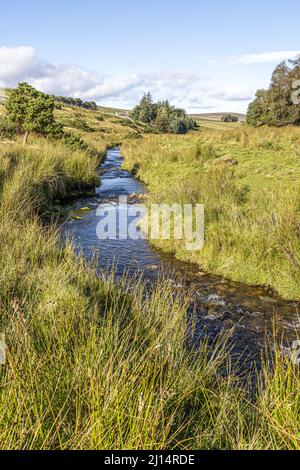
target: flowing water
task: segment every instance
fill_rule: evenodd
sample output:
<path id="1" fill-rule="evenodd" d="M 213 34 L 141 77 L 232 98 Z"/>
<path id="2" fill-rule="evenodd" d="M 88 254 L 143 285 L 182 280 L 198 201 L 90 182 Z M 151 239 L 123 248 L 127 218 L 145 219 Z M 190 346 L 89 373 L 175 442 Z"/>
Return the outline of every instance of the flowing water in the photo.
<path id="1" fill-rule="evenodd" d="M 266 336 L 272 337 L 275 325 L 277 337 L 282 339 L 287 354 L 297 337 L 297 331 L 300 331 L 299 304 L 281 299 L 268 288 L 252 287 L 229 281 L 219 276 L 203 273 L 197 265 L 181 262 L 152 248 L 147 240 L 99 240 L 96 229 L 99 222 L 97 208 L 109 209 L 113 204 L 119 216 L 126 215 L 131 223 L 134 219 L 127 215 L 127 206 L 118 203 L 119 196 L 131 196 L 131 204 L 138 203 L 138 196 L 147 192 L 146 188 L 129 172 L 122 170 L 123 159 L 118 148 L 108 150 L 106 158 L 101 168 L 101 183 L 97 189 L 95 197 L 78 200 L 69 207 L 69 212 L 73 219 L 64 223 L 64 233 L 73 238 L 76 250 L 82 252 L 86 258 L 90 258 L 96 255 L 99 260 L 99 269 L 114 270 L 117 277 L 128 271 L 128 281 L 139 272 L 148 280 L 154 282 L 163 275 L 174 287 L 174 291 L 178 288 L 192 291 L 191 309 L 196 313 L 197 321 L 193 341 L 195 345 L 204 333 L 213 340 L 220 332 L 230 330 L 235 345 L 233 349 L 239 357 L 246 357 L 250 360 L 259 355 L 266 343 Z M 118 231 L 122 228 L 120 224 L 123 217 L 118 217 Z M 88 207 L 89 211 L 81 211 L 82 207 Z"/>

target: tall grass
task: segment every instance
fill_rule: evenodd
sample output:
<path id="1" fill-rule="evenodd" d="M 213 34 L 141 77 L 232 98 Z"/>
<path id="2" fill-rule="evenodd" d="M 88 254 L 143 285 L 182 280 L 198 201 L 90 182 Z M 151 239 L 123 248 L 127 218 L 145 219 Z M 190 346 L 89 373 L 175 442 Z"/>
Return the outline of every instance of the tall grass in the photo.
<path id="1" fill-rule="evenodd" d="M 73 151 L 58 142 L 52 143 L 43 139 L 31 139 L 31 145 L 23 146 L 15 142 L 4 146 L 0 150 L 0 183 L 2 190 L 2 208 L 9 212 L 15 212 L 34 208 L 40 211 L 44 210 L 56 200 L 61 200 L 71 195 L 74 190 L 78 193 L 93 189 L 100 182 L 96 171 L 98 164 L 97 159 L 81 151 Z"/>
<path id="2" fill-rule="evenodd" d="M 182 292 L 175 297 L 170 284 L 162 282 L 150 291 L 138 278 L 133 287 L 124 280 L 115 285 L 113 276 L 97 276 L 93 267 L 75 255 L 71 243 L 62 248 L 58 230 L 52 226 L 45 227 L 38 216 L 47 201 L 62 196 L 73 183 L 93 181 L 93 163 L 79 154 L 68 155 L 62 148 L 40 141 L 39 152 L 35 145 L 24 150 L 17 146 L 1 152 L 0 239 L 1 246 L 0 269 L 0 296 L 1 330 L 5 332 L 7 347 L 7 364 L 0 369 L 0 449 L 205 449 L 300 448 L 299 371 L 285 358 L 278 356 L 272 370 L 265 368 L 256 394 L 251 395 L 233 372 L 225 342 L 219 341 L 214 348 L 209 347 L 204 337 L 197 352 L 188 347 L 186 324 L 188 293 Z"/>
<path id="3" fill-rule="evenodd" d="M 185 241 L 162 241 L 154 242 L 162 249 L 173 252 L 180 258 L 197 262 L 208 271 L 223 275 L 234 280 L 255 284 L 264 284 L 274 287 L 282 296 L 293 299 L 300 299 L 300 211 L 300 166 L 299 153 L 300 129 L 290 128 L 280 130 L 262 129 L 253 130 L 246 127 L 229 132 L 202 133 L 183 137 L 157 136 L 145 138 L 139 142 L 129 142 L 122 146 L 128 168 L 138 169 L 138 175 L 149 187 L 151 200 L 162 202 L 184 202 L 205 204 L 206 230 L 206 239 L 204 248 L 201 252 L 191 253 L 185 250 Z"/>
<path id="4" fill-rule="evenodd" d="M 44 231 L 37 219 L 17 224 L 4 219 L 0 232 L 0 239 L 3 249 L 1 259 L 1 321 L 8 348 L 6 366 L 1 368 L 0 417 L 0 448 L 5 449 L 200 449 L 300 448 L 299 409 L 299 373 L 289 361 L 278 357 L 274 372 L 266 370 L 256 397 L 251 397 L 231 370 L 229 356 L 224 344 L 219 344 L 214 354 L 203 338 L 199 352 L 188 350 L 186 346 L 186 292 L 175 299 L 169 283 L 162 284 L 149 293 L 140 281 L 133 289 L 124 282 L 116 286 L 112 277 L 96 277 L 93 268 L 80 259 L 76 259 L 71 246 L 61 251 L 58 235 L 54 230 Z"/>
<path id="5" fill-rule="evenodd" d="M 43 248 L 44 260 L 36 265 L 37 239 L 40 235 L 40 227 L 32 224 L 25 242 L 35 244 L 31 252 L 26 249 L 26 260 L 21 258 L 18 276 L 10 280 L 10 287 L 4 279 L 6 293 L 1 299 L 8 350 L 6 368 L 1 370 L 0 422 L 1 448 L 60 448 L 123 449 L 181 447 L 189 446 L 195 424 L 199 425 L 198 412 L 207 408 L 206 415 L 219 413 L 209 398 L 216 394 L 225 394 L 226 387 L 217 381 L 216 370 L 223 361 L 220 356 L 208 361 L 204 348 L 197 362 L 184 350 L 185 314 L 182 301 L 174 301 L 168 287 L 143 295 L 143 285 L 131 292 L 125 284 L 116 287 L 111 279 L 97 279 L 92 269 L 75 258 L 69 247 L 58 256 L 54 233 L 47 240 L 47 254 Z M 24 275 L 25 265 L 29 274 Z"/>

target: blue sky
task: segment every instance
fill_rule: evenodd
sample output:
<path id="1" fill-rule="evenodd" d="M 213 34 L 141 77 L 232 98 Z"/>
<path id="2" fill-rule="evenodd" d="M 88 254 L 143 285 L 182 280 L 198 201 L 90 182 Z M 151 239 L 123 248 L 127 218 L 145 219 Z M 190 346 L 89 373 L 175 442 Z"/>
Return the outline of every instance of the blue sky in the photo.
<path id="1" fill-rule="evenodd" d="M 0 86 L 12 86 L 20 80 L 27 80 L 44 91 L 59 94 L 66 94 L 94 100 L 105 105 L 131 107 L 140 98 L 144 91 L 150 90 L 157 99 L 168 98 L 175 104 L 186 107 L 190 111 L 245 111 L 248 103 L 257 88 L 267 86 L 273 69 L 277 63 L 300 52 L 299 30 L 300 2 L 293 0 L 280 1 L 276 0 L 255 1 L 217 0 L 206 1 L 192 0 L 113 0 L 107 1 L 97 0 L 26 0 L 12 0 L 1 5 L 0 39 Z"/>

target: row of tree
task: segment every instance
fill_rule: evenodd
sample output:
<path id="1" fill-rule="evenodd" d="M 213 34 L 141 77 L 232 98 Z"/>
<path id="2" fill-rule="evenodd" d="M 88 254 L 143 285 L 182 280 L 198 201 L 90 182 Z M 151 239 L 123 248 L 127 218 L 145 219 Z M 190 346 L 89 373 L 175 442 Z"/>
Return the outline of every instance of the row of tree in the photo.
<path id="1" fill-rule="evenodd" d="M 83 101 L 82 99 L 78 98 L 68 97 L 58 96 L 52 95 L 55 100 L 56 101 L 64 104 L 70 106 L 81 107 L 85 109 L 88 109 L 97 110 L 97 106 L 96 102 L 92 101 Z"/>
<path id="2" fill-rule="evenodd" d="M 132 110 L 131 116 L 133 120 L 142 122 L 148 124 L 153 125 L 157 131 L 164 133 L 186 134 L 188 131 L 197 127 L 197 123 L 191 118 L 187 116 L 185 110 L 171 106 L 167 100 L 155 103 L 152 98 L 151 94 L 147 93 L 143 97 L 138 105 Z"/>
<path id="3" fill-rule="evenodd" d="M 300 125 L 300 55 L 296 60 L 280 63 L 275 69 L 273 73 L 270 86 L 267 90 L 261 89 L 257 91 L 255 99 L 249 106 L 247 116 L 247 124 L 257 127 L 263 125 L 275 126 L 296 125 Z"/>

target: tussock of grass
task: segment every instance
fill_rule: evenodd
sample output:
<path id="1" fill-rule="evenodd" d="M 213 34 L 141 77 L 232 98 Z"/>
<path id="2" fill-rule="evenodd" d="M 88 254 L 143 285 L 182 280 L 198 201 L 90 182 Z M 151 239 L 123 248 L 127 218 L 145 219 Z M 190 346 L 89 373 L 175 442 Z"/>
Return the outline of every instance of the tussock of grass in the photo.
<path id="1" fill-rule="evenodd" d="M 300 163 L 299 154 L 300 128 L 270 129 L 251 129 L 246 126 L 227 132 L 200 133 L 182 137 L 160 136 L 147 137 L 138 142 L 128 142 L 122 147 L 127 167 L 137 169 L 138 176 L 149 186 L 151 200 L 168 203 L 182 202 L 206 204 L 206 241 L 203 251 L 196 253 L 188 253 L 185 249 L 185 242 L 160 241 L 156 243 L 161 249 L 176 253 L 177 257 L 198 263 L 208 271 L 223 275 L 231 279 L 252 284 L 265 284 L 273 287 L 285 298 L 300 299 L 300 237 L 299 233 L 300 219 L 300 201 L 299 197 L 300 181 Z"/>
<path id="2" fill-rule="evenodd" d="M 97 160 L 84 152 L 76 151 L 72 152 L 65 146 L 57 142 L 53 143 L 43 139 L 31 139 L 31 145 L 25 146 L 13 143 L 0 149 L 0 184 L 2 188 L 2 206 L 8 212 L 20 212 L 18 216 L 23 217 L 27 203 L 32 210 L 33 205 L 41 211 L 46 209 L 48 205 L 57 200 L 64 199 L 74 191 L 83 192 L 96 186 L 99 180 L 96 170 L 98 164 Z"/>

